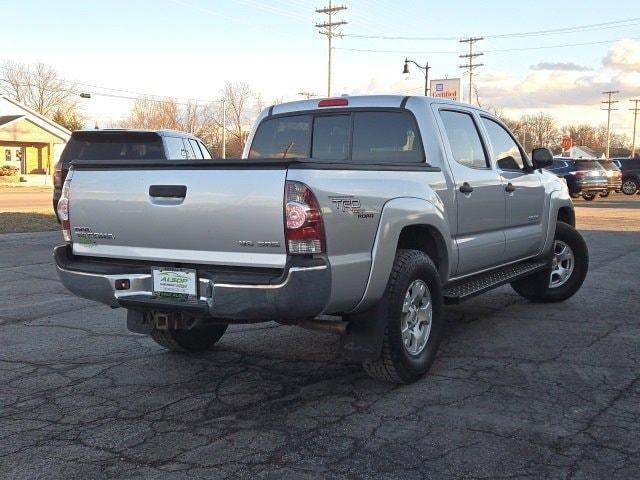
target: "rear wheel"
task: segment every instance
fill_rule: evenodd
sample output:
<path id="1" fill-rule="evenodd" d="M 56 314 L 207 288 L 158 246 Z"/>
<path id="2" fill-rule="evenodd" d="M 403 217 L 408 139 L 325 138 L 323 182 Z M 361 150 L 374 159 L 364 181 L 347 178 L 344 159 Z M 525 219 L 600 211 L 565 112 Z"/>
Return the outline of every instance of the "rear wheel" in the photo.
<path id="1" fill-rule="evenodd" d="M 640 188 L 640 186 L 637 180 L 633 178 L 628 178 L 623 180 L 622 186 L 621 188 L 623 193 L 627 195 L 634 195 Z"/>
<path id="2" fill-rule="evenodd" d="M 608 190 L 604 192 L 600 192 L 600 197 L 605 198 L 609 196 L 610 195 L 610 191 Z"/>
<path id="3" fill-rule="evenodd" d="M 583 194 L 583 198 L 588 201 L 593 201 L 596 197 L 596 193 L 589 193 L 587 194 Z"/>
<path id="4" fill-rule="evenodd" d="M 566 223 L 557 222 L 550 268 L 523 279 L 511 283 L 514 290 L 523 297 L 536 302 L 548 303 L 564 301 L 574 295 L 580 288 L 587 274 L 589 261 L 586 243 L 578 231 Z"/>
<path id="5" fill-rule="evenodd" d="M 194 352 L 199 352 L 209 350 L 213 345 L 219 341 L 227 329 L 228 325 L 211 324 L 209 325 L 197 326 L 189 330 L 167 329 L 166 330 L 154 328 L 151 335 L 154 341 L 163 347 L 171 351 Z"/>
<path id="6" fill-rule="evenodd" d="M 431 259 L 421 251 L 413 250 L 398 250 L 383 300 L 385 307 L 378 310 L 385 316 L 386 325 L 382 349 L 379 357 L 374 361 L 363 362 L 364 370 L 373 378 L 396 383 L 411 383 L 422 377 L 429 369 L 435 358 L 443 330 L 443 303 L 442 290 L 437 270 Z"/>

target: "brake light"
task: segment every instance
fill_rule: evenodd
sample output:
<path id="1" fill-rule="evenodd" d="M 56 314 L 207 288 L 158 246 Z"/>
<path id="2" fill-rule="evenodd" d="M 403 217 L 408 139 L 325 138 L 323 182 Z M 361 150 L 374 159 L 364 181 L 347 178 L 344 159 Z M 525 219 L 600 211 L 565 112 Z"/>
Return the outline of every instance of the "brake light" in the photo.
<path id="1" fill-rule="evenodd" d="M 588 172 L 586 171 L 577 171 L 573 172 L 570 172 L 574 175 L 578 177 L 582 177 L 587 176 Z"/>
<path id="2" fill-rule="evenodd" d="M 345 98 L 333 98 L 329 99 L 325 99 L 320 101 L 319 100 L 318 107 L 325 107 L 344 106 L 348 106 L 348 100 Z"/>
<path id="3" fill-rule="evenodd" d="M 317 200 L 308 186 L 300 182 L 287 181 L 285 185 L 285 205 L 284 209 L 285 223 L 285 233 L 288 253 L 294 255 L 324 253 L 326 245 L 322 215 Z"/>
<path id="4" fill-rule="evenodd" d="M 69 194 L 71 178 L 72 176 L 70 171 L 63 185 L 60 198 L 57 205 L 57 209 L 58 217 L 61 223 L 63 237 L 65 242 L 70 243 L 72 242 L 70 226 L 70 209 Z"/>

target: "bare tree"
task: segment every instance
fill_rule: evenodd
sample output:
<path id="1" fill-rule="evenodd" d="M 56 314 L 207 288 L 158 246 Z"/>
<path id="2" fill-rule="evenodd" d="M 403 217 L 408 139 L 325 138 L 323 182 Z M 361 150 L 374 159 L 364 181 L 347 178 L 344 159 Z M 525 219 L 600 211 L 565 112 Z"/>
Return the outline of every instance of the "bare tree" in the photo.
<path id="1" fill-rule="evenodd" d="M 5 62 L 0 68 L 0 91 L 15 100 L 43 115 L 52 118 L 57 111 L 75 111 L 74 115 L 79 117 L 77 110 L 77 90 L 76 85 L 68 82 L 61 78 L 55 69 L 42 63 L 38 63 L 34 65 L 29 65 L 12 62 Z"/>
<path id="2" fill-rule="evenodd" d="M 551 115 L 541 112 L 537 114 L 527 115 L 521 117 L 521 121 L 528 135 L 531 139 L 531 148 L 544 147 L 549 148 L 556 146 L 560 141 L 561 135 L 556 125 L 555 119 Z"/>
<path id="3" fill-rule="evenodd" d="M 174 99 L 160 100 L 156 100 L 148 97 L 144 97 L 136 100 L 128 117 L 119 124 L 123 128 L 169 129 L 181 130 L 179 108 L 177 103 Z"/>
<path id="4" fill-rule="evenodd" d="M 221 92 L 223 100 L 225 100 L 227 105 L 227 113 L 230 126 L 228 130 L 234 138 L 242 144 L 244 143 L 243 133 L 244 127 L 250 122 L 249 115 L 249 102 L 253 95 L 253 91 L 246 82 L 237 82 L 235 83 L 227 82 Z"/>

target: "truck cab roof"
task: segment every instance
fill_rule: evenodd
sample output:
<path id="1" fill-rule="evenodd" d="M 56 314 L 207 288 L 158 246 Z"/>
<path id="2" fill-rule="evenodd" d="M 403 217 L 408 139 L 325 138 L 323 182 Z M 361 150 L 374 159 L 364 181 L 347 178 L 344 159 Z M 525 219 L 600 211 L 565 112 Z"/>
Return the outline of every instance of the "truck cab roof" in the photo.
<path id="1" fill-rule="evenodd" d="M 469 109 L 482 110 L 472 105 L 437 97 L 423 96 L 391 95 L 355 95 L 353 96 L 346 96 L 326 98 L 318 98 L 288 102 L 271 106 L 266 110 L 267 114 L 275 115 L 293 112 L 298 112 L 322 109 L 321 102 L 328 100 L 337 100 L 342 99 L 346 100 L 347 104 L 339 106 L 331 106 L 328 108 L 398 108 L 404 106 L 409 100 L 412 102 L 419 101 L 426 105 L 437 104 L 445 104 Z"/>
<path id="2" fill-rule="evenodd" d="M 197 140 L 195 136 L 182 131 L 167 129 L 135 129 L 113 128 L 107 128 L 105 129 L 88 129 L 78 130 L 74 132 L 85 134 L 92 133 L 98 134 L 103 133 L 107 134 L 108 133 L 112 134 L 117 133 L 130 134 L 134 134 L 138 133 L 143 134 L 156 134 L 160 136 L 178 137 L 185 138 L 189 138 Z"/>

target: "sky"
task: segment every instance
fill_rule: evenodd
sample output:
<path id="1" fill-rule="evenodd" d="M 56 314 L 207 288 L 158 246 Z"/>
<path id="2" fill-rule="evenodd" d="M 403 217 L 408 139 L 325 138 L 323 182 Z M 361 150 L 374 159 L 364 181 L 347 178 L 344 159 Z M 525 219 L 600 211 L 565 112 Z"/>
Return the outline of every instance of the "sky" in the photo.
<path id="1" fill-rule="evenodd" d="M 606 122 L 606 112 L 601 110 L 602 90 L 620 90 L 618 110 L 612 113 L 613 131 L 631 135 L 633 116 L 629 99 L 640 96 L 640 4 L 637 0 L 595 1 L 554 0 L 520 1 L 345 0 L 346 10 L 336 16 L 349 23 L 340 29 L 345 36 L 334 40 L 333 94 L 399 93 L 420 95 L 425 79 L 415 67 L 407 78 L 401 74 L 405 55 L 421 64 L 429 61 L 431 78 L 458 77 L 464 74 L 458 54 L 465 49 L 456 39 L 471 36 L 487 37 L 476 44 L 483 66 L 476 69 L 478 96 L 483 107 L 500 109 L 511 117 L 541 111 L 552 113 L 560 124 L 586 122 L 598 125 Z M 313 11 L 327 4 L 329 0 L 226 0 L 127 0 L 92 1 L 0 0 L 3 21 L 0 59 L 29 63 L 40 61 L 53 66 L 63 76 L 93 96 L 80 102 L 90 124 L 112 125 L 127 114 L 133 101 L 96 95 L 100 92 L 129 96 L 151 94 L 206 101 L 217 98 L 225 81 L 245 81 L 268 102 L 274 99 L 295 100 L 301 90 L 326 95 L 327 41 L 313 25 L 326 19 Z M 495 37 L 499 35 L 552 29 L 564 31 L 521 37 Z M 349 35 L 396 37 L 450 37 L 445 40 L 363 38 Z M 569 27 L 604 24 L 596 28 L 568 32 Z M 625 24 L 607 24 L 625 19 Z"/>

